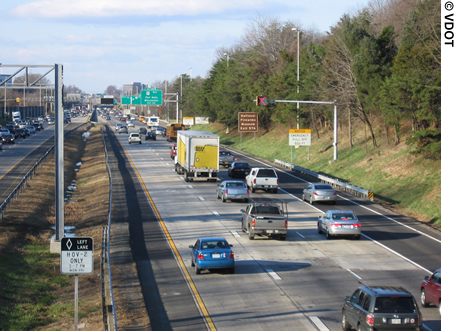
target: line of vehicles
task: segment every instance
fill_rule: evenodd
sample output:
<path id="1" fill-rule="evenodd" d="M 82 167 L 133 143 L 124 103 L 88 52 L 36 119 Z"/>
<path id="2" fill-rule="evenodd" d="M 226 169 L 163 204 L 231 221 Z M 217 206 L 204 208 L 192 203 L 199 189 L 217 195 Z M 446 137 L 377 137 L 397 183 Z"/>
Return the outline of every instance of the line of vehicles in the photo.
<path id="1" fill-rule="evenodd" d="M 22 120 L 20 116 L 20 112 L 13 112 L 13 121 L 9 122 L 4 128 L 0 125 L 0 150 L 2 150 L 4 144 L 15 144 L 17 139 L 21 138 L 24 139 L 44 129 L 43 123 L 46 121 L 46 117 L 27 118 Z"/>
<path id="2" fill-rule="evenodd" d="M 241 231 L 247 234 L 250 240 L 260 237 L 277 238 L 283 241 L 287 239 L 288 227 L 288 208 L 286 202 L 277 198 L 267 198 L 251 197 L 258 189 L 266 192 L 277 193 L 279 188 L 279 179 L 274 167 L 251 167 L 246 161 L 236 160 L 229 150 L 221 149 L 219 136 L 208 132 L 187 130 L 180 124 L 171 124 L 166 128 L 169 135 L 165 138 L 173 143 L 170 149 L 170 157 L 174 160 L 176 173 L 183 176 L 185 182 L 201 180 L 216 182 L 219 178 L 220 166 L 226 167 L 229 179 L 221 181 L 216 187 L 216 197 L 224 203 L 228 201 L 239 201 L 247 203 L 247 207 L 241 210 Z M 422 316 L 416 300 L 411 293 L 402 287 L 376 286 L 361 286 L 350 296 L 346 296 L 342 309 L 342 330 L 349 330 L 353 328 L 359 330 L 421 330 Z M 196 243 L 189 246 L 191 250 L 191 265 L 197 274 L 201 274 L 203 270 L 227 269 L 230 273 L 235 273 L 235 256 L 232 247 L 224 237 L 203 237 L 197 239 Z M 361 237 L 361 223 L 354 212 L 334 208 L 318 218 L 316 224 L 317 232 L 325 235 L 328 240 L 337 237 L 352 238 L 358 241 Z M 441 308 L 441 268 L 421 282 L 419 303 L 424 307 L 431 305 Z M 303 188 L 302 199 L 310 204 L 321 203 L 337 204 L 337 192 L 330 185 L 321 183 L 310 183 Z"/>

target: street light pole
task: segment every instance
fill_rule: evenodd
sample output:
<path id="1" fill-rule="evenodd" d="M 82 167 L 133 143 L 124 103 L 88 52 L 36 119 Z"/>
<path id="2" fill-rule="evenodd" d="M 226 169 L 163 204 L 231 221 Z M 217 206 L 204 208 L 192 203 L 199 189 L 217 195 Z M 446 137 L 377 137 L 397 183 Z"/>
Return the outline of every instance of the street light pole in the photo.
<path id="1" fill-rule="evenodd" d="M 298 97 L 299 99 L 299 94 L 300 90 L 299 86 L 300 76 L 300 30 L 297 28 L 292 28 L 293 31 L 297 31 L 297 91 Z M 297 129 L 299 129 L 299 101 L 297 104 Z"/>
<path id="2" fill-rule="evenodd" d="M 190 68 L 190 79 L 192 83 L 192 67 L 188 67 L 189 70 Z"/>
<path id="3" fill-rule="evenodd" d="M 226 56 L 227 62 L 227 67 L 229 67 L 229 54 L 228 53 L 224 53 L 224 56 Z"/>

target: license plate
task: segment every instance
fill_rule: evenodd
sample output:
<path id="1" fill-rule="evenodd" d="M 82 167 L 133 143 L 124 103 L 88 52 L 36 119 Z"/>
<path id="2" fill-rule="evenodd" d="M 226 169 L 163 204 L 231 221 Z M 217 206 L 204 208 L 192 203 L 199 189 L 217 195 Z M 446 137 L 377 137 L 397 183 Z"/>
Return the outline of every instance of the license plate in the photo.
<path id="1" fill-rule="evenodd" d="M 212 258 L 221 258 L 221 254 L 212 254 Z"/>
<path id="2" fill-rule="evenodd" d="M 352 226 L 350 225 L 344 225 L 343 228 L 348 229 L 352 228 Z"/>
<path id="3" fill-rule="evenodd" d="M 324 197 L 327 199 L 331 199 L 331 197 Z"/>
<path id="4" fill-rule="evenodd" d="M 391 319 L 390 322 L 392 324 L 401 324 L 401 319 Z"/>
<path id="5" fill-rule="evenodd" d="M 265 232 L 269 233 L 273 233 L 273 230 L 268 230 Z"/>

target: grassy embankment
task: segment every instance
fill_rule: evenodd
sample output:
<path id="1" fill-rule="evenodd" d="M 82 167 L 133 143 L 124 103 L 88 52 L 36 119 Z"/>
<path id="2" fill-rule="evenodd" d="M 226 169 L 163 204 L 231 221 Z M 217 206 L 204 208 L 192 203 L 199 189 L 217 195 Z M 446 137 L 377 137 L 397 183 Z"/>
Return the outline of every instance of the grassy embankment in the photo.
<path id="1" fill-rule="evenodd" d="M 405 137 L 398 146 L 386 143 L 383 137 L 377 138 L 379 147 L 373 150 L 371 140 L 365 141 L 364 136 L 364 128 L 354 133 L 354 148 L 349 147 L 347 135 L 343 130 L 339 131 L 338 162 L 332 162 L 334 153 L 332 146 L 333 140 L 333 133 L 329 130 L 321 130 L 319 139 L 313 132 L 310 153 L 307 147 L 291 148 L 288 144 L 288 129 L 280 125 L 267 132 L 242 134 L 242 142 L 237 128 L 231 128 L 230 132 L 226 134 L 226 127 L 215 124 L 195 126 L 191 129 L 204 130 L 220 135 L 221 143 L 269 160 L 280 159 L 310 170 L 332 176 L 346 182 L 369 190 L 374 193 L 375 201 L 399 213 L 409 216 L 426 223 L 437 229 L 441 229 L 441 161 L 426 160 L 409 154 L 415 147 L 405 144 Z"/>

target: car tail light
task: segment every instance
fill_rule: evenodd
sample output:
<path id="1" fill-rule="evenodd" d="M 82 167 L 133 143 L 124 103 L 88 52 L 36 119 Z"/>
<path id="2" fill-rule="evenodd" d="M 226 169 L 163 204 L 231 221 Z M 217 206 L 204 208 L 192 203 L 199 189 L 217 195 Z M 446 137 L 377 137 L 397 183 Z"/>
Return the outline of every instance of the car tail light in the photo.
<path id="1" fill-rule="evenodd" d="M 197 258 L 200 259 L 204 259 L 204 255 L 201 253 L 200 253 Z"/>
<path id="2" fill-rule="evenodd" d="M 285 226 L 284 226 L 286 230 L 288 227 L 288 222 L 289 221 L 285 220 Z"/>
<path id="3" fill-rule="evenodd" d="M 277 177 L 277 186 L 279 183 L 279 179 Z"/>
<path id="4" fill-rule="evenodd" d="M 357 224 L 353 224 L 353 227 L 361 227 L 361 224 L 359 223 Z"/>
<path id="5" fill-rule="evenodd" d="M 374 325 L 374 315 L 370 314 L 366 316 L 366 321 L 367 325 L 372 326 Z"/>
<path id="6" fill-rule="evenodd" d="M 319 195 L 318 192 L 314 191 L 313 192 L 314 195 Z"/>
<path id="7" fill-rule="evenodd" d="M 255 185 L 256 183 L 256 177 L 253 182 Z"/>
<path id="8" fill-rule="evenodd" d="M 339 227 L 340 229 L 341 225 L 342 224 L 337 223 L 331 223 L 331 227 Z"/>
<path id="9" fill-rule="evenodd" d="M 250 195 L 249 189 L 247 189 L 247 195 Z"/>
<path id="10" fill-rule="evenodd" d="M 337 195 L 337 192 L 334 192 L 334 195 Z"/>
<path id="11" fill-rule="evenodd" d="M 228 189 L 226 189 L 225 192 L 226 195 L 228 195 Z"/>
<path id="12" fill-rule="evenodd" d="M 254 228 L 255 226 L 255 222 L 256 222 L 254 218 L 251 223 L 251 227 Z"/>
<path id="13" fill-rule="evenodd" d="M 234 260 L 234 253 L 232 252 L 230 252 L 229 256 L 230 260 L 232 257 Z"/>
<path id="14" fill-rule="evenodd" d="M 421 326 L 422 324 L 422 316 L 423 315 L 419 314 L 418 321 L 418 325 Z"/>

